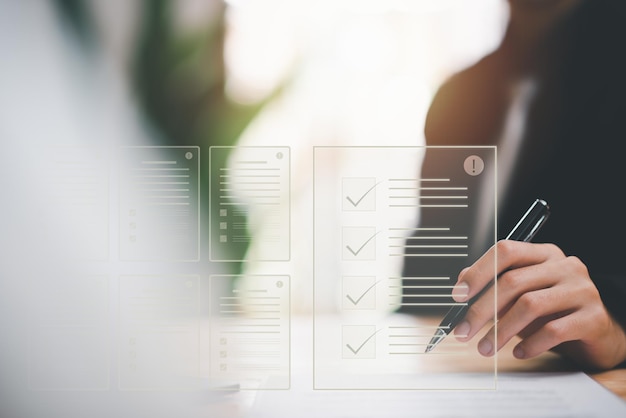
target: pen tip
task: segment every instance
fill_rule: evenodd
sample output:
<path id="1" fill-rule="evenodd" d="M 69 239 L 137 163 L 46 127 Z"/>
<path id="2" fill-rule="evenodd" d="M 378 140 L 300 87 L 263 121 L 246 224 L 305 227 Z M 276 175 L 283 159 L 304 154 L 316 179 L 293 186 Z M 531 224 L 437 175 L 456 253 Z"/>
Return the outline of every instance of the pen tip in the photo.
<path id="1" fill-rule="evenodd" d="M 427 345 L 425 349 L 424 355 L 425 354 L 426 354 L 433 350 L 444 338 L 447 335 L 446 332 L 441 329 L 438 329 L 433 337 Z"/>

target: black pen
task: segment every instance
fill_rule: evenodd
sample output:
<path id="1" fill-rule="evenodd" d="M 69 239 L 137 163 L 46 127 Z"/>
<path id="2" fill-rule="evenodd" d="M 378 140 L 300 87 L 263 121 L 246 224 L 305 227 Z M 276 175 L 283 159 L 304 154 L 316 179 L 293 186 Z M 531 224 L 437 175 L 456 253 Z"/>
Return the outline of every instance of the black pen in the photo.
<path id="1" fill-rule="evenodd" d="M 532 239 L 546 221 L 550 213 L 549 205 L 543 200 L 536 199 L 505 239 L 528 242 Z M 450 309 L 438 327 L 434 335 L 425 349 L 425 354 L 431 351 L 448 335 L 449 335 L 465 316 L 470 306 L 482 293 L 482 291 L 467 303 L 455 305 Z"/>

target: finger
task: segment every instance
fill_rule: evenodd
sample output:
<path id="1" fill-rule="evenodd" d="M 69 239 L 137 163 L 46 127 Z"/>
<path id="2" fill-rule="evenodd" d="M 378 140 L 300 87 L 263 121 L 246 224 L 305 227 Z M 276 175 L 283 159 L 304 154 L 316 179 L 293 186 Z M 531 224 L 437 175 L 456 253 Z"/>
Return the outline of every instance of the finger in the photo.
<path id="1" fill-rule="evenodd" d="M 507 270 L 546 262 L 551 259 L 564 258 L 563 252 L 556 246 L 552 244 L 537 244 L 508 240 L 501 240 L 489 250 L 469 268 L 463 271 L 452 291 L 452 296 L 456 302 L 464 302 L 475 296 L 497 276 Z"/>
<path id="2" fill-rule="evenodd" d="M 546 323 L 535 332 L 521 341 L 513 350 L 513 355 L 519 359 L 526 359 L 534 357 L 557 346 L 567 341 L 572 341 L 580 338 L 583 327 L 586 320 L 584 313 L 578 311 L 571 314 L 553 320 Z"/>
<path id="3" fill-rule="evenodd" d="M 485 336 L 479 343 L 479 351 L 484 355 L 490 355 L 501 348 L 516 335 L 526 328 L 532 323 L 539 318 L 568 311 L 576 311 L 581 307 L 572 296 L 573 292 L 566 286 L 555 286 L 550 288 L 528 292 L 521 295 L 516 301 L 511 308 Z M 497 326 L 497 333 L 494 331 Z M 481 352 L 481 346 L 484 350 Z"/>
<path id="4" fill-rule="evenodd" d="M 550 288 L 569 278 L 564 272 L 563 268 L 563 264 L 560 259 L 559 261 L 550 261 L 540 264 L 530 265 L 525 267 L 515 268 L 502 273 L 497 280 L 497 290 L 498 316 L 502 317 L 519 297 L 525 293 L 532 291 Z"/>
<path id="5" fill-rule="evenodd" d="M 572 313 L 572 311 L 565 311 L 567 312 L 562 312 L 555 314 L 545 316 L 541 318 L 538 318 L 522 330 L 518 335 L 522 339 L 527 338 L 536 332 L 547 323 Z"/>
<path id="6" fill-rule="evenodd" d="M 530 291 L 544 289 L 555 285 L 558 281 L 558 275 L 561 271 L 558 263 L 547 263 L 509 270 L 499 277 L 496 287 L 491 287 L 473 303 L 464 320 L 455 329 L 455 335 L 463 341 L 471 338 L 491 320 L 496 312 L 500 318 L 505 315 L 521 295 Z M 497 306 L 496 303 L 495 290 L 497 288 Z"/>
<path id="7" fill-rule="evenodd" d="M 496 313 L 495 306 L 496 296 L 495 298 L 496 286 L 490 286 L 470 307 L 467 312 L 464 319 L 455 327 L 454 332 L 456 338 L 460 341 L 466 341 L 470 339 L 492 319 L 494 318 Z"/>

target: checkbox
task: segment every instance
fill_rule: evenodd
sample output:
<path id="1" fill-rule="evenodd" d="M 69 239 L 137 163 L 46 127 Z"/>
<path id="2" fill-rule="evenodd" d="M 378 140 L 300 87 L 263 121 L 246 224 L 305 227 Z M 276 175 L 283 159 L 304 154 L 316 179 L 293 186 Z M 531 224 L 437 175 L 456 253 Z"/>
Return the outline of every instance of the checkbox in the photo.
<path id="1" fill-rule="evenodd" d="M 220 235 L 219 239 L 220 243 L 224 243 L 228 242 L 228 238 L 227 235 Z"/>
<path id="2" fill-rule="evenodd" d="M 342 231 L 342 256 L 343 260 L 363 261 L 367 260 L 371 261 L 376 259 L 376 236 L 378 233 L 374 227 L 344 227 Z"/>
<path id="3" fill-rule="evenodd" d="M 376 276 L 344 276 L 342 279 L 342 297 L 343 309 L 348 310 L 371 310 L 376 309 Z"/>
<path id="4" fill-rule="evenodd" d="M 376 211 L 376 178 L 350 178 L 342 178 L 342 209 L 345 211 Z"/>
<path id="5" fill-rule="evenodd" d="M 376 337 L 377 331 L 375 325 L 344 325 L 342 328 L 342 358 L 347 359 L 376 359 Z"/>
<path id="6" fill-rule="evenodd" d="M 222 230 L 226 230 L 228 227 L 228 223 L 226 222 L 220 222 L 220 229 Z"/>
<path id="7" fill-rule="evenodd" d="M 228 213 L 227 209 L 220 209 L 219 213 L 221 217 L 224 217 L 228 215 Z"/>

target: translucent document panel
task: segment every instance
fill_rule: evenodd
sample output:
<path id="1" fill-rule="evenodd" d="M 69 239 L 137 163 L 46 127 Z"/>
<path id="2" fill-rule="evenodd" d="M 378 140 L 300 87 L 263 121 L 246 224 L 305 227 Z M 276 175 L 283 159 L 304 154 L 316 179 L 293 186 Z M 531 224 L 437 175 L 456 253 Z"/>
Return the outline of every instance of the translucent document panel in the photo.
<path id="1" fill-rule="evenodd" d="M 243 259 L 261 261 L 288 261 L 290 257 L 290 153 L 288 147 L 210 147 L 211 176 L 211 261 L 239 261 Z"/>
<path id="2" fill-rule="evenodd" d="M 315 389 L 472 389 L 485 387 L 485 380 L 448 378 L 462 372 L 488 372 L 495 374 L 495 359 L 480 356 L 473 345 L 449 337 L 428 354 L 424 351 L 447 311 L 458 304 L 451 297 L 451 290 L 461 269 L 472 263 L 486 245 L 494 244 L 495 214 L 495 148 L 367 147 L 316 147 L 314 153 L 314 290 L 315 322 L 314 327 Z M 398 375 L 398 379 L 375 379 L 379 373 Z M 406 374 L 428 376 L 420 379 L 400 378 Z M 412 315 L 388 315 L 399 309 Z M 472 364 L 471 370 L 461 370 L 458 364 Z M 341 315 L 323 315 L 330 310 Z"/>
<path id="3" fill-rule="evenodd" d="M 138 390 L 189 389 L 197 387 L 199 376 L 199 353 L 198 292 L 199 280 L 197 276 L 121 276 L 119 284 L 119 322 L 118 355 L 119 387 L 123 390 Z"/>
<path id="4" fill-rule="evenodd" d="M 106 260 L 109 256 L 109 168 L 107 155 L 100 148 L 80 146 L 54 146 L 43 149 L 39 156 L 42 176 L 41 181 L 45 183 L 44 189 L 46 210 L 41 214 L 49 216 L 44 225 L 47 236 L 53 243 L 56 250 L 73 258 L 84 260 Z"/>
<path id="5" fill-rule="evenodd" d="M 211 378 L 238 383 L 242 389 L 288 389 L 290 384 L 290 276 L 240 276 L 216 275 L 211 277 L 212 301 L 216 302 L 211 311 L 211 336 L 210 340 L 211 354 L 210 362 Z"/>
<path id="6" fill-rule="evenodd" d="M 29 388 L 36 390 L 107 390 L 109 386 L 110 367 L 109 362 L 109 312 L 108 283 L 106 278 L 102 276 L 69 277 L 63 278 L 57 276 L 54 280 L 48 281 L 42 280 L 32 284 L 30 291 L 32 305 L 30 311 L 32 319 L 29 331 Z"/>
<path id="7" fill-rule="evenodd" d="M 121 260 L 195 261 L 199 260 L 199 229 L 200 225 L 199 194 L 199 179 L 200 159 L 198 147 L 126 147 L 121 149 L 119 173 L 120 195 L 119 210 L 120 236 L 120 256 Z"/>

